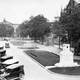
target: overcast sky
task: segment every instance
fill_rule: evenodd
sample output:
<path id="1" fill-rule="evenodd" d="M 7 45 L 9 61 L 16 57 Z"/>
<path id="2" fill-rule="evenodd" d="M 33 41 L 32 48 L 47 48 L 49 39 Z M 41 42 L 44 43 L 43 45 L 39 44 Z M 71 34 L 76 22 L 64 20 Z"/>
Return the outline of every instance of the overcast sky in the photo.
<path id="1" fill-rule="evenodd" d="M 24 21 L 24 20 L 28 20 L 30 16 L 35 16 L 39 14 L 42 14 L 51 21 L 55 20 L 54 19 L 54 17 L 59 16 L 61 9 L 62 8 L 63 8 L 68 4 L 69 0 L 0 0 L 0 20 L 1 22 L 3 18 L 7 18 L 5 19 L 13 23 L 20 23 Z M 76 0 L 78 1 L 80 0 Z"/>

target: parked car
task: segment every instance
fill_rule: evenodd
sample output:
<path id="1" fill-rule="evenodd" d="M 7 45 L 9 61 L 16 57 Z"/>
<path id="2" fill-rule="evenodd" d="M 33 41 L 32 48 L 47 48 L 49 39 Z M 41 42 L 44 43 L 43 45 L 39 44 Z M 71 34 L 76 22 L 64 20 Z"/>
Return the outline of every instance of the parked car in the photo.
<path id="1" fill-rule="evenodd" d="M 18 80 L 16 79 L 20 80 L 21 80 L 21 79 L 24 75 L 24 68 L 23 70 L 24 66 L 22 65 L 19 66 L 13 69 L 8 69 L 10 68 L 6 69 L 7 74 L 8 72 L 9 74 L 10 75 L 4 77 L 8 80 L 13 79 Z"/>
<path id="2" fill-rule="evenodd" d="M 4 47 L 5 46 L 0 44 L 0 57 L 5 56 L 6 55 L 6 51 Z"/>
<path id="3" fill-rule="evenodd" d="M 10 46 L 9 42 L 5 42 L 5 48 L 10 48 Z"/>

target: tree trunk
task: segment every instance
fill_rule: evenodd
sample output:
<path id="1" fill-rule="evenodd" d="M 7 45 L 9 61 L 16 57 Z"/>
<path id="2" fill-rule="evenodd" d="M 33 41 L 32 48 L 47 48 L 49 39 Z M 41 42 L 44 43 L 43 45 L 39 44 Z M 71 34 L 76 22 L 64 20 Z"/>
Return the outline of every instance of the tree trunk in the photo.
<path id="1" fill-rule="evenodd" d="M 59 37 L 59 50 L 60 48 L 60 35 Z"/>

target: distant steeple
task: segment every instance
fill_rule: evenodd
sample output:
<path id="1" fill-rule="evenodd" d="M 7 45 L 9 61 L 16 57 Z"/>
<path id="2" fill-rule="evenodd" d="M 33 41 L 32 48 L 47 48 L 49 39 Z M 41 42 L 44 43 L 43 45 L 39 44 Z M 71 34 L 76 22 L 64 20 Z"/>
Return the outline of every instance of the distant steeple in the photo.
<path id="1" fill-rule="evenodd" d="M 72 13 L 72 9 L 77 5 L 77 2 L 74 0 L 69 0 L 69 2 L 65 9 L 64 8 L 64 12 L 68 14 Z"/>
<path id="2" fill-rule="evenodd" d="M 68 14 L 68 15 L 72 13 L 73 12 L 73 8 L 76 6 L 79 6 L 79 2 L 78 2 L 75 0 L 69 0 L 68 4 L 67 4 L 66 8 L 62 9 L 61 7 L 61 13 L 60 14 L 61 16 L 66 15 L 64 13 Z"/>
<path id="3" fill-rule="evenodd" d="M 67 9 L 69 9 L 74 8 L 74 7 L 76 4 L 75 0 L 70 0 L 66 8 Z"/>

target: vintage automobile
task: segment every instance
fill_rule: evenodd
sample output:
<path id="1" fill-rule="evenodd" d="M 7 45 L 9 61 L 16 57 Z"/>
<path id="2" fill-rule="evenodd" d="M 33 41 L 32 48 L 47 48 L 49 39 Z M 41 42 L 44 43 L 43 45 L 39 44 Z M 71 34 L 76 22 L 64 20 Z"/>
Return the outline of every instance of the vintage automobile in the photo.
<path id="1" fill-rule="evenodd" d="M 5 48 L 10 48 L 10 46 L 9 42 L 5 42 Z"/>
<path id="2" fill-rule="evenodd" d="M 6 73 L 8 73 L 10 74 L 4 77 L 8 80 L 14 79 L 15 80 L 19 79 L 17 80 L 19 80 L 23 77 L 24 73 L 24 69 L 23 71 L 24 67 L 25 66 L 21 65 L 15 68 L 11 69 L 7 68 L 9 69 L 6 69 Z"/>
<path id="3" fill-rule="evenodd" d="M 6 55 L 6 51 L 3 45 L 0 45 L 0 57 L 5 56 Z"/>
<path id="4" fill-rule="evenodd" d="M 23 65 L 16 59 L 15 58 L 15 57 L 7 55 L 5 48 L 5 47 L 4 43 L 2 46 L 0 43 L 0 80 L 22 80 L 22 79 L 24 75 L 24 65 Z"/>

